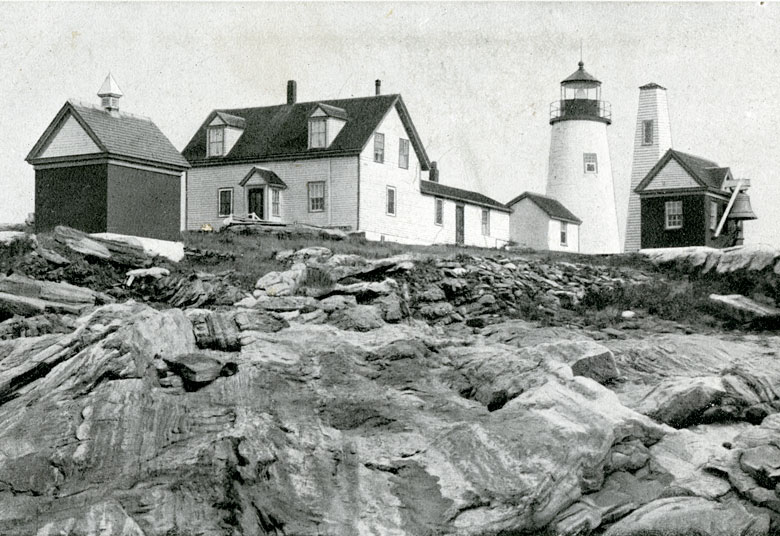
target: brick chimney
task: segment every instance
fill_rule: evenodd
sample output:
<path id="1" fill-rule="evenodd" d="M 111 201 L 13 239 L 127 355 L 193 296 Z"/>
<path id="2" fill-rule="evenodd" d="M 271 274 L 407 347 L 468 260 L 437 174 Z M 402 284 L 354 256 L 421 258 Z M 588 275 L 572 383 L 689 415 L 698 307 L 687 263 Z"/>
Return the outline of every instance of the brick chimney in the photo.
<path id="1" fill-rule="evenodd" d="M 375 95 L 377 96 L 381 95 L 381 80 L 377 79 L 375 82 Z"/>
<path id="2" fill-rule="evenodd" d="M 287 104 L 290 105 L 295 104 L 297 99 L 297 84 L 295 80 L 289 80 L 287 84 Z"/>

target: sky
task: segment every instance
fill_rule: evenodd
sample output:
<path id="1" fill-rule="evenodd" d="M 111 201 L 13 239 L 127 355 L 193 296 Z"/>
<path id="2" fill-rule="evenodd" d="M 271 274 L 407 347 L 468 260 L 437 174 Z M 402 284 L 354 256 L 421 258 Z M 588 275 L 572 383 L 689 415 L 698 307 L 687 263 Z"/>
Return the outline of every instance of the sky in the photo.
<path id="1" fill-rule="evenodd" d="M 674 147 L 730 167 L 734 175 L 751 179 L 751 203 L 760 220 L 746 223 L 746 242 L 780 246 L 780 180 L 776 179 L 780 155 L 775 107 L 780 107 L 780 5 L 769 3 L 560 3 L 556 2 L 304 3 L 3 3 L 0 7 L 0 125 L 0 185 L 0 222 L 21 221 L 34 207 L 34 170 L 23 159 L 68 98 L 99 104 L 96 92 L 110 70 L 126 96 L 119 102 L 122 110 L 150 117 L 181 151 L 212 109 L 284 104 L 287 80 L 297 80 L 299 102 L 373 95 L 375 79 L 382 79 L 382 93 L 401 93 L 431 159 L 439 161 L 441 183 L 480 191 L 505 203 L 525 190 L 544 192 L 550 139 L 549 103 L 558 98 L 560 81 L 577 69 L 582 41 L 585 69 L 602 81 L 602 98 L 612 103 L 613 122 L 608 131 L 618 209 L 623 226 L 626 212 L 639 86 L 653 81 L 667 87 Z"/>

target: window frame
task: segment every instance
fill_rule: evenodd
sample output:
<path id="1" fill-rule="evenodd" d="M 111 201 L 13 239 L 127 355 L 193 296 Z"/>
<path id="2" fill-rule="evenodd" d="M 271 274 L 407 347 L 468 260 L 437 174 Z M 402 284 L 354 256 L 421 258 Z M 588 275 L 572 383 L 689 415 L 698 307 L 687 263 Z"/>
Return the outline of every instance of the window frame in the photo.
<path id="1" fill-rule="evenodd" d="M 560 245 L 563 246 L 568 247 L 568 222 L 560 221 Z"/>
<path id="2" fill-rule="evenodd" d="M 399 168 L 405 169 L 409 169 L 409 163 L 410 143 L 408 139 L 403 138 L 399 138 L 399 160 L 398 164 Z"/>
<path id="3" fill-rule="evenodd" d="M 271 192 L 271 217 L 280 217 L 280 206 L 281 190 L 278 188 L 270 188 Z"/>
<path id="4" fill-rule="evenodd" d="M 664 206 L 665 210 L 664 226 L 665 230 L 677 230 L 682 228 L 684 224 L 683 204 L 683 200 L 669 200 L 671 201 L 666 201 Z M 675 207 L 679 207 L 679 212 L 677 212 Z"/>
<path id="5" fill-rule="evenodd" d="M 307 183 L 307 207 L 309 213 L 314 213 L 325 212 L 326 208 L 326 181 L 311 181 Z M 313 208 L 312 202 L 316 199 L 320 199 L 320 197 L 312 197 L 312 187 L 318 187 L 321 186 L 322 190 L 322 208 Z"/>
<path id="6" fill-rule="evenodd" d="M 441 198 L 434 198 L 434 224 L 439 226 L 443 226 L 444 214 L 444 200 Z"/>
<path id="7" fill-rule="evenodd" d="M 385 151 L 385 137 L 383 133 L 374 133 L 374 163 L 384 163 Z"/>
<path id="8" fill-rule="evenodd" d="M 397 191 L 396 187 L 391 186 L 387 185 L 386 188 L 386 201 L 385 205 L 386 211 L 386 215 L 395 217 L 397 214 L 397 206 L 398 202 L 397 195 Z M 393 212 L 390 211 L 390 194 L 392 191 L 392 204 Z"/>
<path id="9" fill-rule="evenodd" d="M 225 155 L 225 125 L 219 125 L 217 126 L 209 126 L 207 129 L 207 157 L 216 157 Z M 217 141 L 212 141 L 212 134 L 219 133 L 221 138 Z M 211 148 L 217 144 L 220 148 L 219 152 L 216 152 Z"/>
<path id="10" fill-rule="evenodd" d="M 589 173 L 598 174 L 598 166 L 597 153 L 583 153 L 583 159 L 584 173 Z M 588 167 L 589 163 L 593 165 L 593 170 L 589 170 Z M 588 161 L 591 156 L 593 157 L 593 161 L 591 162 Z"/>
<path id="11" fill-rule="evenodd" d="M 234 212 L 234 190 L 231 186 L 227 188 L 218 188 L 218 204 L 217 217 L 227 217 L 231 216 Z M 230 192 L 230 211 L 227 213 L 222 213 L 222 192 Z"/>
<path id="12" fill-rule="evenodd" d="M 482 236 L 490 236 L 490 210 L 482 208 L 481 217 L 481 224 Z"/>
<path id="13" fill-rule="evenodd" d="M 718 215 L 719 209 L 719 204 L 717 201 L 710 199 L 710 230 L 714 232 L 717 228 L 720 219 Z"/>
<path id="14" fill-rule="evenodd" d="M 649 146 L 653 145 L 654 131 L 654 120 L 650 119 L 651 120 L 643 120 L 642 123 L 642 134 L 641 132 L 643 146 Z M 648 138 L 648 125 L 649 127 L 649 141 Z"/>
<path id="15" fill-rule="evenodd" d="M 309 118 L 309 149 L 327 148 L 327 118 L 324 117 Z M 321 139 L 322 145 L 314 145 L 315 133 L 313 127 L 316 125 L 322 125 L 322 132 L 318 132 L 315 134 L 319 137 L 321 134 Z"/>

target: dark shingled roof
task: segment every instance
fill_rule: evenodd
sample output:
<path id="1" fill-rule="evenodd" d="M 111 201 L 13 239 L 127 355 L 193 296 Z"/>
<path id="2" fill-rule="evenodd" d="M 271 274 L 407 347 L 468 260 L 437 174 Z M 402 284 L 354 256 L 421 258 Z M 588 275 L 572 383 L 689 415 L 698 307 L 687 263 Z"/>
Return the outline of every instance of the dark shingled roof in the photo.
<path id="1" fill-rule="evenodd" d="M 226 125 L 242 129 L 245 128 L 245 120 L 241 117 L 240 117 L 223 112 L 216 112 L 216 114 Z"/>
<path id="2" fill-rule="evenodd" d="M 506 205 L 510 207 L 526 198 L 533 202 L 542 210 L 552 218 L 576 224 L 581 224 L 582 220 L 577 217 L 557 200 L 547 196 L 530 192 L 525 192 L 516 197 Z"/>
<path id="3" fill-rule="evenodd" d="M 651 89 L 661 89 L 666 90 L 666 88 L 656 83 L 652 82 L 639 87 L 640 90 Z"/>
<path id="4" fill-rule="evenodd" d="M 505 212 L 510 212 L 510 209 L 505 205 L 480 193 L 444 185 L 439 183 L 426 180 L 420 180 L 420 190 L 422 194 L 430 195 L 489 208 Z"/>
<path id="5" fill-rule="evenodd" d="M 248 182 L 255 173 L 259 174 L 264 179 L 268 185 L 286 189 L 287 187 L 286 183 L 273 171 L 263 168 L 254 166 L 238 185 L 242 187 Z"/>
<path id="6" fill-rule="evenodd" d="M 669 149 L 653 168 L 648 173 L 645 177 L 635 189 L 636 192 L 643 191 L 652 180 L 666 165 L 669 161 L 673 159 L 678 162 L 683 169 L 703 188 L 722 192 L 723 181 L 730 172 L 730 168 L 718 166 L 715 162 L 693 155 L 670 149 Z"/>
<path id="7" fill-rule="evenodd" d="M 579 66 L 578 70 L 573 73 L 566 78 L 560 83 L 565 84 L 575 82 L 587 82 L 594 86 L 602 84 L 600 81 L 586 71 L 584 69 L 584 64 L 581 60 L 578 65 Z"/>
<path id="8" fill-rule="evenodd" d="M 399 114 L 419 159 L 423 170 L 427 170 L 430 162 L 400 95 L 389 94 L 360 98 L 344 99 L 215 111 L 210 114 L 183 151 L 184 157 L 194 166 L 216 165 L 241 162 L 253 162 L 358 155 L 369 141 L 374 132 L 388 112 L 395 107 Z M 217 112 L 225 112 L 245 119 L 246 125 L 244 132 L 227 155 L 220 157 L 206 157 L 206 128 Z M 309 149 L 308 144 L 308 118 L 318 106 L 328 110 L 339 109 L 346 113 L 347 121 L 329 147 Z"/>
<path id="9" fill-rule="evenodd" d="M 317 107 L 324 111 L 328 116 L 345 120 L 348 118 L 346 111 L 344 109 L 322 103 L 319 103 Z"/>
<path id="10" fill-rule="evenodd" d="M 106 156 L 118 157 L 150 164 L 162 164 L 179 169 L 191 167 L 169 140 L 150 119 L 121 112 L 110 113 L 101 108 L 68 100 L 25 159 L 31 163 L 42 163 L 49 160 L 36 157 L 44 148 L 53 134 L 68 114 L 72 114 L 82 127 Z"/>

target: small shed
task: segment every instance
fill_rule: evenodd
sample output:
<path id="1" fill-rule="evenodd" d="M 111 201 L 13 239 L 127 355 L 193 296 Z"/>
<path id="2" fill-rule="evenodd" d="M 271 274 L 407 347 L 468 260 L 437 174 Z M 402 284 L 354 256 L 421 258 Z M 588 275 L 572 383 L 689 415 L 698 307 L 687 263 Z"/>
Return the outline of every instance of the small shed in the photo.
<path id="1" fill-rule="evenodd" d="M 67 100 L 25 159 L 35 168 L 35 225 L 38 232 L 50 230 L 59 225 L 66 225 L 89 233 L 106 232 L 164 239 L 178 239 L 183 225 L 183 172 L 190 166 L 168 139 L 150 119 L 118 111 L 118 101 L 123 95 L 110 73 L 99 92 L 101 107 Z"/>
<path id="2" fill-rule="evenodd" d="M 510 220 L 510 239 L 518 245 L 540 250 L 580 252 L 580 240 L 579 231 L 582 221 L 556 199 L 543 195 L 530 192 L 524 192 L 506 204 L 511 209 Z"/>

